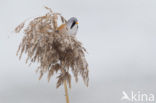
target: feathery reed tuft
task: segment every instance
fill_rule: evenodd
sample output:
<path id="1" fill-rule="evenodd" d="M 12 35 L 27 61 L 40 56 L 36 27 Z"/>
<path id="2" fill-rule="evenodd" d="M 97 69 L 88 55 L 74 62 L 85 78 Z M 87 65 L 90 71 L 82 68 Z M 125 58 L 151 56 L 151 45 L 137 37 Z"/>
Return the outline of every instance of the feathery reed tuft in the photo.
<path id="1" fill-rule="evenodd" d="M 46 7 L 45 8 L 50 11 L 43 16 L 41 16 L 36 18 L 31 21 L 30 22 L 27 27 L 24 28 L 25 22 L 25 21 L 15 28 L 15 32 L 18 33 L 22 30 L 23 30 L 25 35 L 24 36 L 19 46 L 17 53 L 19 60 L 24 52 L 27 56 L 26 63 L 30 60 L 30 64 L 35 62 L 39 62 L 38 71 L 40 72 L 40 76 L 39 79 L 41 79 L 43 75 L 43 74 L 48 72 L 48 81 L 50 81 L 50 78 L 54 75 L 52 74 L 60 72 L 60 75 L 56 78 L 58 78 L 57 87 L 58 87 L 64 83 L 65 79 L 69 85 L 70 88 L 71 86 L 71 76 L 70 72 L 71 70 L 73 74 L 77 83 L 78 79 L 78 75 L 81 75 L 83 79 L 85 84 L 88 86 L 88 80 L 89 82 L 88 73 L 88 64 L 85 58 L 85 54 L 86 50 L 85 49 L 82 45 L 81 42 L 78 41 L 75 36 L 66 34 L 61 34 L 57 32 L 57 26 L 58 18 L 61 18 L 62 24 L 66 23 L 66 21 L 63 16 L 62 17 L 60 13 L 57 13 L 53 12 L 50 8 Z"/>

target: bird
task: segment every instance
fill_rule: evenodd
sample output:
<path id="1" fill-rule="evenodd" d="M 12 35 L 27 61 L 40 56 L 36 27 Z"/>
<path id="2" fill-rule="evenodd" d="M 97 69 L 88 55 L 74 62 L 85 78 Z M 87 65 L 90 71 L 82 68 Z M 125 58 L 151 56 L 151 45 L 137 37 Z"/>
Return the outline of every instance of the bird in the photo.
<path id="1" fill-rule="evenodd" d="M 57 32 L 61 33 L 65 33 L 70 35 L 74 35 L 74 37 L 77 33 L 78 29 L 78 21 L 76 17 L 71 17 L 67 22 L 61 25 L 57 28 Z"/>

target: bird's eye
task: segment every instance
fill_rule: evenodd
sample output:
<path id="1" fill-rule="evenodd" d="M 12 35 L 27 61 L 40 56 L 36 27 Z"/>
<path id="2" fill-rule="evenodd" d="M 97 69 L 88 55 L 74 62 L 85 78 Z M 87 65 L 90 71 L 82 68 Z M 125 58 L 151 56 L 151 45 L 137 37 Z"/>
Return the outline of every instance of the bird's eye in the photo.
<path id="1" fill-rule="evenodd" d="M 73 28 L 76 23 L 75 21 L 74 21 L 71 26 L 71 30 Z"/>

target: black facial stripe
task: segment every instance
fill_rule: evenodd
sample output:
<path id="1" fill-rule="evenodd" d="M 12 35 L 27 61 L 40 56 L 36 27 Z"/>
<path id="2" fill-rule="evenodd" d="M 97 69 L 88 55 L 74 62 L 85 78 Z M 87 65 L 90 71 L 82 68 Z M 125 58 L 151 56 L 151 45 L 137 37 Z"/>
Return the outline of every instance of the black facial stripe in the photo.
<path id="1" fill-rule="evenodd" d="M 76 23 L 75 21 L 74 21 L 71 26 L 71 30 L 73 28 Z"/>

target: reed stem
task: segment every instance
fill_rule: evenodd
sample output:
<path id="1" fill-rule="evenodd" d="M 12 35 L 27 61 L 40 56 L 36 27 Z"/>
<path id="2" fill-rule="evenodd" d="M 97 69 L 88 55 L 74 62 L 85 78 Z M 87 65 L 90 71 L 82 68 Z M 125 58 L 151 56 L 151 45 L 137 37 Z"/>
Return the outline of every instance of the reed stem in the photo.
<path id="1" fill-rule="evenodd" d="M 69 99 L 68 92 L 67 83 L 65 79 L 64 84 L 64 86 L 66 99 L 66 103 L 69 103 Z"/>

